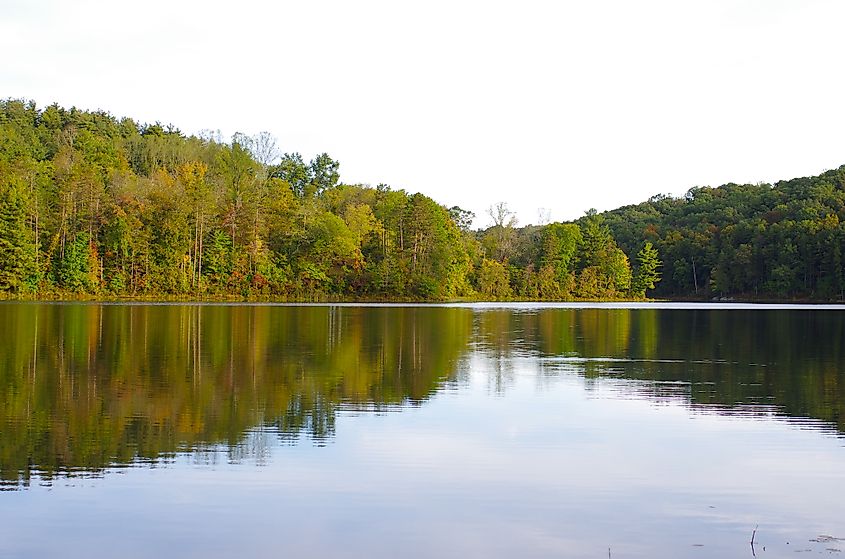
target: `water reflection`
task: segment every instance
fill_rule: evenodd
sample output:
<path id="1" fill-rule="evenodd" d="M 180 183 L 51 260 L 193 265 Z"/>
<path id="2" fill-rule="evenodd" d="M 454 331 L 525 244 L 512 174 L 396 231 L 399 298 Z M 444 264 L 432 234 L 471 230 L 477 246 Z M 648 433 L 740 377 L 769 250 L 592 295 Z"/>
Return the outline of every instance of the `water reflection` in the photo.
<path id="1" fill-rule="evenodd" d="M 60 473 L 71 474 L 80 468 L 94 470 L 139 459 L 148 460 L 222 443 L 236 449 L 247 431 L 254 426 L 272 427 L 285 442 L 292 442 L 304 434 L 321 444 L 334 434 L 336 411 L 341 406 L 377 409 L 387 406 L 413 405 L 427 398 L 456 368 L 457 361 L 465 354 L 472 326 L 472 313 L 464 309 L 384 309 L 374 314 L 360 308 L 296 307 L 287 308 L 222 306 L 24 305 L 0 305 L 0 320 L 7 337 L 0 345 L 0 478 L 27 482 L 34 471 L 47 478 Z"/>
<path id="2" fill-rule="evenodd" d="M 540 366 L 546 375 L 577 371 L 588 379 L 611 375 L 645 382 L 626 385 L 626 390 L 659 399 L 669 397 L 686 398 L 693 406 L 704 406 L 717 413 L 769 415 L 774 412 L 795 418 L 817 419 L 845 433 L 845 313 L 840 311 L 788 310 L 716 310 L 606 309 L 586 308 L 582 309 L 553 309 L 522 312 L 491 310 L 481 313 L 478 321 L 481 346 L 492 359 L 505 359 L 524 354 L 540 356 Z"/>
<path id="3" fill-rule="evenodd" d="M 464 386 L 479 359 L 488 370 L 490 390 L 504 395 L 528 362 L 540 377 L 578 376 L 587 390 L 597 391 L 608 376 L 627 380 L 613 385 L 614 396 L 687 404 L 697 413 L 741 414 L 803 418 L 805 426 L 845 432 L 845 349 L 845 321 L 841 312 L 624 309 L 489 309 L 426 307 L 402 308 L 161 305 L 4 304 L 0 306 L 0 424 L 0 478 L 8 488 L 27 484 L 34 475 L 41 479 L 97 472 L 116 465 L 167 460 L 184 451 L 215 456 L 214 446 L 225 445 L 231 460 L 266 459 L 269 444 L 294 444 L 304 436 L 320 446 L 333 439 L 339 410 L 369 413 L 419 406 L 445 386 Z"/>

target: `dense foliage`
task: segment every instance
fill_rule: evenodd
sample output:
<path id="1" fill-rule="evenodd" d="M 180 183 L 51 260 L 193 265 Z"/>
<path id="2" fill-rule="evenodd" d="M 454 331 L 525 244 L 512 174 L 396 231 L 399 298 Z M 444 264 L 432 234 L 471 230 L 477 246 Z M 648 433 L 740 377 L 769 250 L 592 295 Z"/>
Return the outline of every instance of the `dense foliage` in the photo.
<path id="1" fill-rule="evenodd" d="M 552 300 L 642 297 L 658 278 L 653 269 L 645 280 L 633 273 L 627 256 L 616 244 L 602 216 L 592 212 L 577 223 L 518 228 L 504 203 L 491 210 L 496 224 L 485 231 L 470 232 L 471 214 L 456 207 L 447 209 L 426 196 L 380 185 L 376 188 L 341 183 L 338 162 L 323 153 L 307 163 L 299 153 L 278 153 L 273 138 L 266 132 L 253 137 L 237 134 L 228 144 L 218 138 L 186 136 L 173 126 L 142 125 L 106 114 L 9 100 L 0 102 L 0 293 L 12 296 L 109 296 L 242 297 L 315 300 L 335 298 L 440 300 L 454 298 L 512 299 L 519 298 Z"/>
<path id="2" fill-rule="evenodd" d="M 623 250 L 632 255 L 648 240 L 658 251 L 663 261 L 662 280 L 656 293 L 663 296 L 731 296 L 768 299 L 801 298 L 824 300 L 842 300 L 845 293 L 845 223 L 845 166 L 814 177 L 801 178 L 770 184 L 745 185 L 727 184 L 717 188 L 699 187 L 690 189 L 684 197 L 656 196 L 640 204 L 621 208 L 604 214 L 607 223 Z"/>

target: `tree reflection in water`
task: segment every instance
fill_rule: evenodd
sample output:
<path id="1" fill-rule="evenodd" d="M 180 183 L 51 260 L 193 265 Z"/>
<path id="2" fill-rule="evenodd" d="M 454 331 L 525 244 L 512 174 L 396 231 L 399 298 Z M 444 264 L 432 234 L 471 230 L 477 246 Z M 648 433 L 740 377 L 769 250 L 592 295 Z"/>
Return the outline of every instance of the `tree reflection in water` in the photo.
<path id="1" fill-rule="evenodd" d="M 843 433 L 845 321 L 839 311 L 662 310 L 654 309 L 490 309 L 447 307 L 27 304 L 0 304 L 0 325 L 6 334 L 0 346 L 0 477 L 7 487 L 27 484 L 34 475 L 41 479 L 101 471 L 117 465 L 162 460 L 181 452 L 201 452 L 215 445 L 226 445 L 234 461 L 248 455 L 260 462 L 267 453 L 268 435 L 294 445 L 304 436 L 320 446 L 332 440 L 339 409 L 377 411 L 421 404 L 446 383 L 460 382 L 459 375 L 472 356 L 490 361 L 493 390 L 505 393 L 520 358 L 536 361 L 543 375 L 578 374 L 592 382 L 608 375 L 633 381 L 621 386 L 637 397 L 682 399 L 695 408 L 718 413 L 776 413 L 797 418 L 814 418 Z"/>

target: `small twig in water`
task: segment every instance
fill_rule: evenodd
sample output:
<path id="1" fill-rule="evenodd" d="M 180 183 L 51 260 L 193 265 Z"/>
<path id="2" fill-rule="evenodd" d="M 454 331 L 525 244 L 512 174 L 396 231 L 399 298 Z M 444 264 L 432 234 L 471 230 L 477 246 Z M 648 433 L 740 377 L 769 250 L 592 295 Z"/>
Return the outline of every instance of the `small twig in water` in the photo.
<path id="1" fill-rule="evenodd" d="M 760 525 L 756 525 L 754 530 L 752 531 L 752 535 L 750 543 L 751 548 L 753 557 L 756 557 L 756 552 L 754 546 L 754 542 L 756 534 L 756 532 Z"/>
<path id="2" fill-rule="evenodd" d="M 608 550 L 608 558 L 611 559 L 612 559 L 611 556 L 611 549 L 609 545 Z"/>

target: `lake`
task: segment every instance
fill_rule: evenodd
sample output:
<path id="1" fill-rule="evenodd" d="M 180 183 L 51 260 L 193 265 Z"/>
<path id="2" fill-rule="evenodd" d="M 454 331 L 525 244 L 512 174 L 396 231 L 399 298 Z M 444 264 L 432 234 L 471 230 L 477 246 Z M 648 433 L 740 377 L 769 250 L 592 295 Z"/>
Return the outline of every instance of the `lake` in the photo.
<path id="1" fill-rule="evenodd" d="M 845 307 L 681 304 L 554 305 L 286 305 L 1 303 L 0 318 L 0 557 L 123 558 L 178 557 L 574 557 L 578 558 L 795 557 L 797 552 L 841 556 L 845 545 Z"/>

